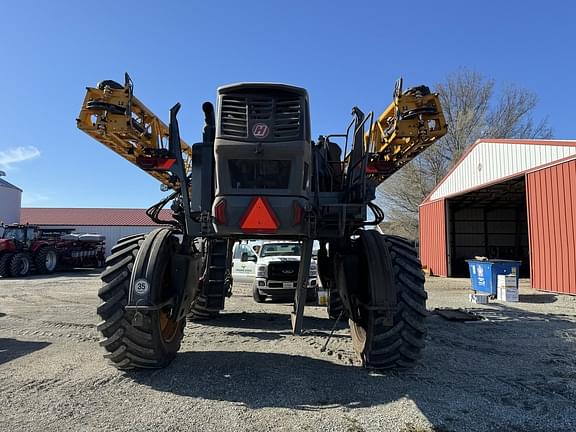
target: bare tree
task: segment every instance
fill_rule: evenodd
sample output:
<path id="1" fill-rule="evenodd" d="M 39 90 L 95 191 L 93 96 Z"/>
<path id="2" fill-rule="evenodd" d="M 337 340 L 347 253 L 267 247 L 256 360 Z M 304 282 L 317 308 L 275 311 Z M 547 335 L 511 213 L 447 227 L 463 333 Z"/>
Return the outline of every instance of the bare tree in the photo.
<path id="1" fill-rule="evenodd" d="M 418 206 L 462 155 L 468 146 L 481 138 L 501 138 L 546 139 L 553 135 L 546 119 L 535 122 L 531 116 L 539 100 L 533 92 L 511 85 L 503 87 L 501 91 L 497 92 L 495 82 L 474 71 L 464 69 L 448 76 L 445 81 L 436 85 L 435 91 L 439 93 L 448 126 L 448 133 L 444 137 L 389 179 L 377 190 L 377 200 L 386 211 L 389 231 L 415 239 L 418 235 Z"/>

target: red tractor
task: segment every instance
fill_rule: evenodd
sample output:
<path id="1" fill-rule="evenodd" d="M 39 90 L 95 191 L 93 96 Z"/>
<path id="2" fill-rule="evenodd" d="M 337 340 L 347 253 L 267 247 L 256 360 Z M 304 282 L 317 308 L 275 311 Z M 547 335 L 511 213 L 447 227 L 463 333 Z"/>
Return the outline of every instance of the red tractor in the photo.
<path id="1" fill-rule="evenodd" d="M 58 268 L 65 268 L 90 266 L 99 267 L 103 265 L 105 257 L 104 237 L 96 235 L 88 234 L 83 235 L 70 233 L 63 235 L 59 233 L 51 235 L 43 231 L 37 225 L 3 225 L 4 231 L 0 240 L 0 277 L 24 277 L 34 271 L 40 274 L 51 274 Z"/>

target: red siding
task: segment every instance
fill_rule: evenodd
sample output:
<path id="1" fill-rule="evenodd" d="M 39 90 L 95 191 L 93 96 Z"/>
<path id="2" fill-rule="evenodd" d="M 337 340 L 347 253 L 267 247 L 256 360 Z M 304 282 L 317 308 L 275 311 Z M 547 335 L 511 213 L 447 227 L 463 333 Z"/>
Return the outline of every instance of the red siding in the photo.
<path id="1" fill-rule="evenodd" d="M 448 276 L 447 259 L 447 250 L 445 204 L 445 200 L 438 200 L 440 201 L 429 202 L 421 206 L 419 210 L 420 226 L 420 257 L 423 265 L 429 268 L 433 275 L 444 276 Z"/>
<path id="2" fill-rule="evenodd" d="M 528 174 L 526 183 L 528 203 L 532 287 L 536 289 L 561 293 L 576 295 L 576 186 L 576 159 Z"/>

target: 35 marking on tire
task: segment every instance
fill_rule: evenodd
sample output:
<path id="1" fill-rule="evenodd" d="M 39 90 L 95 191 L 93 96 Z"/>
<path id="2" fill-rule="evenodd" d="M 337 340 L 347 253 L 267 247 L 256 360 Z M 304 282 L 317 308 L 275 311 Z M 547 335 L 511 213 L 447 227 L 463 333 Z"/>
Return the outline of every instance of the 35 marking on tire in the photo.
<path id="1" fill-rule="evenodd" d="M 142 295 L 148 292 L 149 288 L 149 284 L 147 280 L 145 279 L 139 279 L 135 281 L 134 289 L 137 294 Z"/>

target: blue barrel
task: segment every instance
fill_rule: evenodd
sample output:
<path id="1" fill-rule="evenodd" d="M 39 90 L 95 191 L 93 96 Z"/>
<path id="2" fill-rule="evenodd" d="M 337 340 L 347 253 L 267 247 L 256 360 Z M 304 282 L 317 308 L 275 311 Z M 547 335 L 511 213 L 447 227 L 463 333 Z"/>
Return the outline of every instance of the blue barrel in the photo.
<path id="1" fill-rule="evenodd" d="M 518 285 L 519 269 L 522 261 L 504 260 L 488 260 L 484 261 L 476 260 L 465 260 L 468 262 L 471 282 L 471 288 L 476 291 L 484 292 L 493 295 L 497 295 L 497 279 L 498 275 L 516 275 L 516 285 Z"/>

